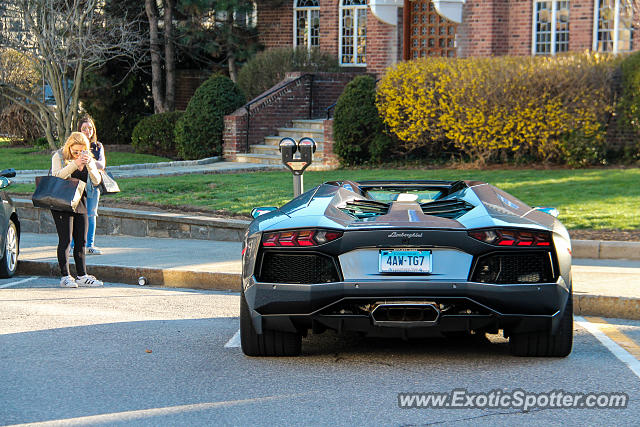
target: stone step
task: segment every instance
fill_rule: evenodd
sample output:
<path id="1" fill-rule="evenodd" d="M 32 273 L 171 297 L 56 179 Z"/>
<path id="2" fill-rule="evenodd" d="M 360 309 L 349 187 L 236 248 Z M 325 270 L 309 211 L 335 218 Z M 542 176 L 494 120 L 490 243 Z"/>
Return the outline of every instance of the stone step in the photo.
<path id="1" fill-rule="evenodd" d="M 284 136 L 266 136 L 264 140 L 265 144 L 265 145 L 274 146 L 278 147 L 280 142 L 283 137 Z M 315 137 L 313 138 L 316 143 L 320 143 L 324 141 L 323 137 Z"/>
<path id="2" fill-rule="evenodd" d="M 324 137 L 324 131 L 319 129 L 292 128 L 277 128 L 279 137 L 290 137 L 296 140 L 298 140 L 304 137 L 309 137 L 314 139 L 320 139 Z"/>
<path id="3" fill-rule="evenodd" d="M 284 169 L 284 165 L 282 165 L 282 160 L 280 155 L 263 154 L 249 153 L 241 153 L 236 155 L 236 162 L 249 163 L 259 163 L 273 165 L 281 165 Z"/>
<path id="4" fill-rule="evenodd" d="M 250 153 L 261 154 L 280 155 L 279 149 L 280 148 L 276 145 L 257 144 L 259 145 L 251 145 L 250 148 Z"/>
<path id="5" fill-rule="evenodd" d="M 319 130 L 323 130 L 324 119 L 316 119 L 312 120 L 306 119 L 296 119 L 292 121 L 294 128 L 301 128 Z"/>

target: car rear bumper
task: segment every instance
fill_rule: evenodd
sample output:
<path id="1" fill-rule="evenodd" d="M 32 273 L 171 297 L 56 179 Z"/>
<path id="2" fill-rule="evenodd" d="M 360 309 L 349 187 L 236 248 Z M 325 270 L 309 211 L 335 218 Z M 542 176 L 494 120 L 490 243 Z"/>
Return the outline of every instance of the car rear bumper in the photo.
<path id="1" fill-rule="evenodd" d="M 318 326 L 339 330 L 352 330 L 376 336 L 396 336 L 407 337 L 433 334 L 434 330 L 442 332 L 481 329 L 504 329 L 511 333 L 519 333 L 539 330 L 554 330 L 563 311 L 571 292 L 570 287 L 560 278 L 557 283 L 500 285 L 471 282 L 375 281 L 341 282 L 312 285 L 260 283 L 251 278 L 243 293 L 251 310 L 256 329 L 259 333 L 264 328 L 293 332 Z M 434 322 L 416 322 L 376 323 L 370 313 L 352 307 L 374 306 L 385 302 L 399 304 L 403 302 L 432 304 L 439 313 Z"/>

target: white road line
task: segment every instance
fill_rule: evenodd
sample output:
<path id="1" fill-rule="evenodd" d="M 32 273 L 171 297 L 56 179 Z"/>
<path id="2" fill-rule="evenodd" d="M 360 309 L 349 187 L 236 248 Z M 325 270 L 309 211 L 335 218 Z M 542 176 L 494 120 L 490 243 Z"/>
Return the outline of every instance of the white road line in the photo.
<path id="1" fill-rule="evenodd" d="M 640 377 L 640 362 L 627 351 L 610 338 L 604 333 L 594 324 L 589 322 L 581 316 L 574 316 L 574 318 L 578 324 L 588 330 L 595 337 L 610 351 L 621 361 L 627 365 L 636 376 Z"/>
<path id="2" fill-rule="evenodd" d="M 240 339 L 240 330 L 238 330 L 229 341 L 225 344 L 224 348 L 230 348 L 239 347 L 241 346 Z"/>
<path id="3" fill-rule="evenodd" d="M 6 288 L 20 284 L 34 280 L 38 278 L 38 276 L 34 276 L 29 278 L 17 281 L 4 284 L 0 285 L 0 289 L 5 288 Z"/>

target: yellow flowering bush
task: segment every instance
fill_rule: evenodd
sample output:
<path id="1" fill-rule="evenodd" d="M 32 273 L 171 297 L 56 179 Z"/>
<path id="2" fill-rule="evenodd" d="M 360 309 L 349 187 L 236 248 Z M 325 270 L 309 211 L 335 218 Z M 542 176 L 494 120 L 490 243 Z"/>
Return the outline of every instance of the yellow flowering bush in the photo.
<path id="1" fill-rule="evenodd" d="M 512 57 L 459 59 L 441 58 L 425 58 L 400 63 L 390 68 L 378 85 L 377 106 L 384 123 L 400 139 L 403 150 L 407 152 L 433 144 L 449 142 L 472 160 L 481 164 L 502 159 L 554 161 L 565 159 L 575 141 L 576 132 L 580 134 L 580 142 L 599 144 L 604 140 L 607 120 L 613 111 L 614 99 L 612 80 L 618 59 L 593 53 L 551 57 Z"/>

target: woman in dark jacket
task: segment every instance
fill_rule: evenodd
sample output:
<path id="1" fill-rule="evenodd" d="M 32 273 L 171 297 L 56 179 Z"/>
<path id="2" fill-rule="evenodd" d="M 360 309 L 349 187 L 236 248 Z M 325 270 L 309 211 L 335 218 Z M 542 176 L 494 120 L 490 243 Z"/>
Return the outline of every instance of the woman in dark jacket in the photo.
<path id="1" fill-rule="evenodd" d="M 85 244 L 88 221 L 87 217 L 86 192 L 84 192 L 75 212 L 51 210 L 59 239 L 57 250 L 57 255 L 62 277 L 60 283 L 61 287 L 76 287 L 80 286 L 91 287 L 104 285 L 101 281 L 86 273 L 85 252 Z M 75 178 L 86 183 L 89 182 L 96 187 L 101 181 L 101 176 L 96 166 L 95 161 L 90 153 L 89 141 L 82 132 L 73 132 L 64 144 L 63 148 L 55 152 L 52 157 L 52 175 L 64 179 Z M 77 279 L 70 275 L 69 268 L 69 248 L 72 236 L 75 241 L 73 251 L 77 275 Z"/>

